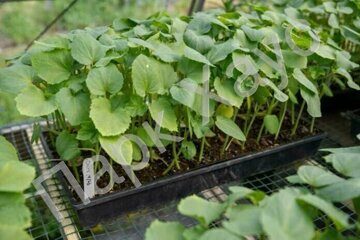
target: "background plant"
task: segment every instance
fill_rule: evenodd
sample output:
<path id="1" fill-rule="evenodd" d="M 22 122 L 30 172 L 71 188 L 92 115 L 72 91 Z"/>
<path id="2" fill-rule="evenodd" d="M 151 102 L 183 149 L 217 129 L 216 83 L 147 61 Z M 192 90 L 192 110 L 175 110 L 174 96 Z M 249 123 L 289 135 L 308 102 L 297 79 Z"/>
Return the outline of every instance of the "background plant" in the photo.
<path id="1" fill-rule="evenodd" d="M 298 187 L 289 187 L 282 189 L 268 196 L 263 192 L 239 186 L 230 187 L 230 194 L 224 203 L 211 202 L 194 195 L 183 199 L 178 206 L 178 211 L 182 214 L 197 220 L 198 225 L 188 228 L 177 222 L 166 222 L 154 221 L 147 230 L 145 236 L 145 240 L 160 239 L 178 240 L 227 239 L 244 239 L 251 236 L 261 239 L 291 240 L 356 239 L 356 236 L 349 236 L 345 231 L 351 229 L 359 232 L 359 222 L 352 222 L 347 214 L 336 207 L 336 203 L 352 200 L 356 210 L 359 215 L 359 200 L 360 194 L 358 185 L 360 180 L 359 175 L 358 157 L 360 153 L 360 147 L 352 147 L 350 148 L 324 149 L 324 151 L 332 153 L 324 158 L 326 162 L 332 165 L 338 172 L 334 173 L 322 167 L 310 165 L 303 166 L 299 168 L 296 176 L 289 177 L 290 182 L 303 185 Z M 323 230 L 318 229 L 314 220 L 320 217 L 325 225 Z M 308 184 L 311 188 L 304 188 Z"/>
<path id="2" fill-rule="evenodd" d="M 278 140 L 284 121 L 290 119 L 292 127 L 286 129 L 288 140 L 296 136 L 301 118 L 306 112 L 314 119 L 321 116 L 320 98 L 328 90 L 328 74 L 345 77 L 347 86 L 356 89 L 360 88 L 347 73 L 357 64 L 350 62 L 350 55 L 322 41 L 313 55 L 305 57 L 294 52 L 284 38 L 288 26 L 293 26 L 298 35 L 291 34 L 291 41 L 299 47 L 309 47 L 309 33 L 311 29 L 295 19 L 283 17 L 271 22 L 263 15 L 251 15 L 239 12 L 216 11 L 212 12 L 198 13 L 191 17 L 172 18 L 167 13 L 157 13 L 144 20 L 131 18 L 114 20 L 112 27 L 85 28 L 39 42 L 31 50 L 20 57 L 9 62 L 11 66 L 0 71 L 0 89 L 16 94 L 17 109 L 24 115 L 47 121 L 51 141 L 61 158 L 71 162 L 75 173 L 79 180 L 76 165 L 82 162 L 82 153 L 100 154 L 102 148 L 117 163 L 133 164 L 141 159 L 140 149 L 129 140 L 123 145 L 121 139 L 125 134 L 136 134 L 150 149 L 150 164 L 166 164 L 164 173 L 185 168 L 184 161 L 192 161 L 198 164 L 202 163 L 205 151 L 210 147 L 209 141 L 214 137 L 218 137 L 223 145 L 218 158 L 226 158 L 227 149 L 234 144 L 246 149 L 246 139 L 252 137 L 258 145 L 265 135 L 272 135 L 274 143 Z M 146 121 L 153 127 L 158 123 L 162 132 L 185 138 L 181 144 L 167 141 L 162 142 L 172 153 L 172 160 L 164 161 L 156 149 L 155 144 L 142 125 Z M 277 87 L 284 76 L 280 70 L 254 53 L 261 52 L 268 59 L 276 61 L 280 55 L 289 83 L 283 90 Z M 204 113 L 202 106 L 204 97 L 192 90 L 200 89 L 209 86 L 209 92 L 221 98 L 223 104 L 210 99 L 208 112 Z M 271 39 L 277 39 L 282 54 L 277 52 L 273 43 L 268 44 Z M 347 64 L 334 60 L 333 55 L 341 55 Z M 306 132 L 313 135 L 314 127 L 313 120 Z M 254 90 L 252 95 L 243 96 L 236 93 Z M 242 78 L 252 68 L 254 76 Z M 202 117 L 206 117 L 210 120 L 204 125 Z M 254 128 L 256 121 L 261 127 Z"/>
<path id="3" fill-rule="evenodd" d="M 23 230 L 31 226 L 31 214 L 25 204 L 25 197 L 23 193 L 29 186 L 35 176 L 35 172 L 34 168 L 24 163 L 19 161 L 17 153 L 15 149 L 4 137 L 0 136 L 0 153 L 1 151 L 0 160 L 0 236 L 4 239 L 17 239 L 21 240 L 30 239 L 32 238 Z"/>

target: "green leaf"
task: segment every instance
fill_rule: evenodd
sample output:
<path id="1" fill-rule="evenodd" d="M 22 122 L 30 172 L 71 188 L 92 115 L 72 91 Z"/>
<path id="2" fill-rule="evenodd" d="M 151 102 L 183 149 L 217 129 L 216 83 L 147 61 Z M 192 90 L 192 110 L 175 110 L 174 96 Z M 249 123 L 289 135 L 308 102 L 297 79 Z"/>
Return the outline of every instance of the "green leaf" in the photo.
<path id="1" fill-rule="evenodd" d="M 320 198 L 315 195 L 307 194 L 308 195 L 304 195 L 297 198 L 298 200 L 310 205 L 320 210 L 330 217 L 330 218 L 334 223 L 336 227 L 339 231 L 343 230 L 349 227 L 348 216 L 343 212 L 338 209 L 332 204 Z"/>
<path id="2" fill-rule="evenodd" d="M 4 225 L 0 225 L 0 237 L 1 235 L 3 239 L 9 239 L 26 240 L 32 240 L 32 239 L 22 227 L 12 226 Z"/>
<path id="3" fill-rule="evenodd" d="M 90 109 L 90 116 L 93 121 L 96 128 L 103 136 L 115 136 L 124 133 L 128 128 L 131 122 L 131 118 L 129 113 L 125 109 L 121 107 L 117 107 L 116 109 L 112 109 L 111 103 L 108 99 L 104 98 L 97 98 L 92 100 L 92 103 Z"/>
<path id="4" fill-rule="evenodd" d="M 78 131 L 76 138 L 77 139 L 81 141 L 85 141 L 93 139 L 97 134 L 98 133 L 94 125 L 91 121 L 86 121 L 81 124 L 81 128 Z"/>
<path id="5" fill-rule="evenodd" d="M 115 64 L 110 64 L 104 67 L 95 68 L 90 71 L 86 80 L 86 84 L 90 91 L 94 95 L 103 96 L 107 94 L 107 93 L 114 94 L 118 93 L 121 89 L 123 85 L 124 79 L 122 73 L 118 69 Z"/>
<path id="6" fill-rule="evenodd" d="M 261 216 L 261 222 L 264 230 L 270 239 L 283 240 L 309 240 L 313 239 L 315 233 L 313 224 L 311 218 L 307 214 L 299 205 L 296 200 L 297 197 L 299 197 L 299 190 L 287 188 L 279 191 L 266 199 Z"/>
<path id="7" fill-rule="evenodd" d="M 182 154 L 187 160 L 191 160 L 195 157 L 197 152 L 195 144 L 191 141 L 187 141 L 185 140 L 183 141 L 182 141 L 180 150 Z"/>
<path id="8" fill-rule="evenodd" d="M 170 90 L 171 95 L 173 99 L 182 104 L 190 108 L 196 112 L 198 114 L 203 116 L 207 115 L 207 117 L 209 117 L 213 115 L 215 106 L 215 102 L 214 101 L 210 99 L 209 104 L 209 112 L 203 111 L 202 96 L 201 96 L 194 91 L 199 87 L 198 85 L 194 80 L 190 79 L 184 79 L 176 85 L 173 86 Z"/>
<path id="9" fill-rule="evenodd" d="M 15 161 L 7 160 L 4 162 L 0 162 L 0 191 L 5 192 L 21 192 L 28 188 L 31 182 L 35 176 L 35 172 L 34 168 L 20 161 Z"/>
<path id="10" fill-rule="evenodd" d="M 231 186 L 233 187 L 229 187 L 229 189 L 231 193 L 229 196 L 227 201 L 229 206 L 231 206 L 239 200 L 243 199 L 247 199 L 251 201 L 254 204 L 259 204 L 266 196 L 266 194 L 264 192 L 257 190 L 256 191 L 245 187 L 239 186 Z"/>
<path id="11" fill-rule="evenodd" d="M 318 48 L 315 51 L 316 54 L 324 58 L 330 59 L 333 60 L 335 59 L 335 53 L 334 49 L 327 45 L 321 44 L 320 44 Z"/>
<path id="12" fill-rule="evenodd" d="M 25 200 L 22 194 L 18 193 L 0 193 L 0 226 L 15 227 L 21 228 L 23 229 L 31 226 L 31 213 L 25 204 Z M 19 179 L 12 179 L 19 182 Z M 29 184 L 31 180 L 27 182 Z M 4 239 L 2 235 L 2 239 Z M 18 239 L 17 237 L 14 239 Z"/>
<path id="13" fill-rule="evenodd" d="M 346 176 L 351 177 L 359 177 L 360 179 L 360 168 L 359 153 L 334 153 L 324 157 L 325 160 L 329 163 L 331 163 L 334 168 L 340 173 Z"/>
<path id="14" fill-rule="evenodd" d="M 342 181 L 343 179 L 332 173 L 331 172 L 316 166 L 301 166 L 298 170 L 297 174 L 300 178 L 302 182 L 309 184 L 310 186 L 317 187 L 321 187 L 333 184 Z"/>
<path id="15" fill-rule="evenodd" d="M 18 157 L 17 152 L 13 145 L 8 141 L 7 142 L 6 138 L 0 135 L 0 162 L 14 161 L 18 161 Z"/>
<path id="16" fill-rule="evenodd" d="M 168 98 L 164 97 L 162 97 L 152 102 L 149 106 L 149 108 L 151 116 L 156 122 L 160 127 L 168 129 L 170 131 L 177 131 L 177 118 L 175 114 L 174 110 Z"/>
<path id="17" fill-rule="evenodd" d="M 60 156 L 61 159 L 69 161 L 75 159 L 80 156 L 81 153 L 79 148 L 79 144 L 77 140 L 75 135 L 70 133 L 66 131 L 64 131 L 60 133 L 56 139 L 56 148 L 57 152 Z"/>
<path id="18" fill-rule="evenodd" d="M 332 28 L 339 29 L 340 25 L 339 27 L 339 22 L 337 17 L 336 15 L 332 13 L 333 14 L 330 14 L 328 21 L 328 23 Z"/>
<path id="19" fill-rule="evenodd" d="M 242 25 L 241 28 L 249 39 L 252 41 L 257 42 L 261 41 L 264 37 L 264 32 L 260 29 L 255 29 L 250 27 L 246 25 Z"/>
<path id="20" fill-rule="evenodd" d="M 271 134 L 275 134 L 277 133 L 280 126 L 279 120 L 277 116 L 275 115 L 266 115 L 264 118 L 264 122 L 266 130 Z"/>
<path id="21" fill-rule="evenodd" d="M 203 64 L 194 61 L 187 58 L 181 58 L 181 59 L 178 63 L 178 70 L 188 78 L 189 78 L 196 81 L 198 84 L 202 83 L 203 71 Z"/>
<path id="22" fill-rule="evenodd" d="M 360 33 L 351 28 L 347 26 L 340 26 L 341 34 L 348 40 L 356 44 L 360 44 Z"/>
<path id="23" fill-rule="evenodd" d="M 293 73 L 292 75 L 298 82 L 309 90 L 313 93 L 318 94 L 318 91 L 315 85 L 304 75 L 300 69 L 296 68 Z"/>
<path id="24" fill-rule="evenodd" d="M 34 77 L 35 77 L 35 73 L 34 69 L 26 65 L 20 64 L 16 64 L 6 68 L 0 68 L 0 91 L 9 93 L 18 94 L 25 88 L 31 84 Z"/>
<path id="25" fill-rule="evenodd" d="M 238 49 L 238 47 L 235 40 L 231 39 L 223 43 L 218 44 L 213 46 L 207 54 L 207 60 L 208 58 L 210 62 L 214 64 L 219 62 L 223 60 L 231 53 L 237 49 Z"/>
<path id="26" fill-rule="evenodd" d="M 201 198 L 195 195 L 192 195 L 180 201 L 180 202 L 178 206 L 178 211 L 182 214 L 186 216 L 192 217 L 198 220 L 201 225 L 207 226 L 213 222 L 214 221 L 220 218 L 221 215 L 225 209 L 223 204 L 214 202 L 211 202 Z"/>
<path id="27" fill-rule="evenodd" d="M 261 208 L 251 205 L 238 205 L 234 207 L 231 207 L 227 210 L 225 215 L 229 220 L 223 222 L 223 227 L 233 233 L 242 236 L 249 236 L 258 235 L 262 233 L 262 228 L 260 220 L 261 212 Z"/>
<path id="28" fill-rule="evenodd" d="M 25 115 L 31 117 L 38 117 L 47 115 L 53 112 L 57 109 L 55 101 L 55 99 L 53 96 L 49 97 L 45 97 L 44 93 L 38 88 L 33 85 L 30 85 L 30 86 L 24 89 L 16 98 L 17 108 L 22 115 Z"/>
<path id="29" fill-rule="evenodd" d="M 202 225 L 196 225 L 196 226 L 185 229 L 183 233 L 184 240 L 198 240 L 207 230 L 206 228 L 201 226 Z"/>
<path id="30" fill-rule="evenodd" d="M 202 54 L 204 54 L 208 52 L 214 45 L 214 41 L 210 36 L 206 35 L 201 35 L 196 32 L 192 30 L 189 29 L 185 31 L 184 36 L 184 41 L 186 44 L 188 46 L 198 52 Z"/>
<path id="31" fill-rule="evenodd" d="M 135 90 L 137 94 L 143 97 L 147 94 L 164 94 L 177 80 L 177 75 L 171 65 L 165 64 L 160 62 L 153 58 L 151 58 L 141 54 L 134 61 L 132 65 L 132 77 Z"/>
<path id="32" fill-rule="evenodd" d="M 306 101 L 307 105 L 307 111 L 311 117 L 315 117 L 314 118 L 323 116 L 322 115 L 321 112 L 321 104 L 320 99 L 318 94 L 315 94 L 311 92 L 303 87 L 301 87 L 300 91 L 302 98 Z"/>
<path id="33" fill-rule="evenodd" d="M 88 94 L 84 93 L 73 94 L 69 88 L 62 88 L 56 95 L 56 101 L 59 107 L 59 108 L 64 114 L 66 118 L 72 126 L 76 126 L 89 119 L 90 98 Z"/>
<path id="34" fill-rule="evenodd" d="M 333 202 L 342 202 L 350 200 L 355 198 L 360 197 L 360 178 L 352 178 L 354 179 L 350 179 L 339 182 L 316 190 L 316 194 L 320 197 Z"/>
<path id="35" fill-rule="evenodd" d="M 354 146 L 352 147 L 335 148 L 326 148 L 319 150 L 321 151 L 333 153 L 356 153 L 360 154 L 360 146 Z"/>
<path id="36" fill-rule="evenodd" d="M 162 239 L 171 240 L 183 240 L 183 239 L 182 235 L 185 229 L 185 227 L 181 224 L 177 222 L 168 222 L 166 223 L 155 220 L 146 231 L 145 236 L 145 240 L 158 240 Z"/>
<path id="37" fill-rule="evenodd" d="M 214 82 L 214 87 L 216 91 L 219 96 L 220 97 L 229 103 L 229 104 L 238 108 L 242 105 L 243 101 L 243 97 L 239 96 L 235 91 L 234 89 L 235 83 L 236 81 L 233 79 L 226 79 L 222 81 L 221 82 L 220 78 L 216 78 Z"/>
<path id="38" fill-rule="evenodd" d="M 351 88 L 355 89 L 356 90 L 360 90 L 360 86 L 356 83 L 353 81 L 352 77 L 349 73 L 349 72 L 342 68 L 338 68 L 335 72 L 343 76 L 347 79 L 347 85 Z"/>
<path id="39" fill-rule="evenodd" d="M 40 77 L 48 83 L 51 84 L 57 84 L 69 79 L 72 70 L 73 64 L 73 60 L 71 56 L 69 51 L 65 50 L 56 50 L 49 52 L 40 52 L 33 55 L 31 57 L 32 66 Z"/>
<path id="40" fill-rule="evenodd" d="M 99 139 L 101 146 L 112 159 L 119 164 L 124 165 L 131 165 L 131 164 L 133 160 L 133 145 L 131 141 L 127 138 L 124 136 L 118 136 L 114 137 L 100 137 Z"/>
<path id="41" fill-rule="evenodd" d="M 193 49 L 188 47 L 185 47 L 184 52 L 184 56 L 187 57 L 187 58 L 197 62 L 207 64 L 205 65 L 214 66 L 211 63 L 205 56 Z"/>
<path id="42" fill-rule="evenodd" d="M 290 50 L 281 50 L 284 59 L 284 63 L 287 67 L 292 68 L 302 69 L 307 67 L 307 57 L 299 55 L 294 52 Z"/>
<path id="43" fill-rule="evenodd" d="M 213 228 L 215 229 L 211 229 L 204 233 L 199 239 L 200 240 L 217 240 L 221 239 L 232 240 L 241 240 L 237 236 L 224 229 L 220 228 Z"/>
<path id="44" fill-rule="evenodd" d="M 108 51 L 109 47 L 103 45 L 87 32 L 82 31 L 75 34 L 73 40 L 71 44 L 71 54 L 74 59 L 80 63 L 84 65 L 90 65 L 95 63 L 102 58 L 105 57 L 107 51 Z"/>
<path id="45" fill-rule="evenodd" d="M 246 139 L 245 135 L 243 133 L 240 128 L 236 125 L 236 123 L 229 119 L 222 116 L 217 116 L 217 118 L 215 124 L 221 131 L 230 136 L 240 141 L 245 141 Z"/>

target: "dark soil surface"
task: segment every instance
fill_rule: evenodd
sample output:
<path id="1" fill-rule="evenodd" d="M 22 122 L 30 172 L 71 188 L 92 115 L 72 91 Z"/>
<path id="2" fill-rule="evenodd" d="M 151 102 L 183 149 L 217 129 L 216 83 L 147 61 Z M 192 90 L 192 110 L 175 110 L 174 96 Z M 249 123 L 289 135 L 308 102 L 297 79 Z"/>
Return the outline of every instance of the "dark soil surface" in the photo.
<path id="1" fill-rule="evenodd" d="M 170 176 L 183 173 L 195 169 L 231 159 L 245 155 L 249 153 L 253 153 L 283 145 L 303 138 L 317 134 L 319 132 L 316 128 L 313 133 L 310 133 L 309 128 L 309 122 L 301 121 L 295 135 L 291 137 L 291 124 L 290 119 L 285 118 L 282 129 L 276 142 L 273 135 L 264 134 L 258 144 L 256 141 L 257 134 L 261 123 L 255 121 L 251 131 L 250 132 L 244 148 L 242 148 L 240 144 L 233 141 L 222 157 L 220 157 L 220 152 L 223 146 L 225 135 L 219 132 L 216 132 L 216 136 L 211 138 L 207 138 L 207 144 L 205 144 L 203 161 L 199 162 L 197 156 L 192 160 L 187 160 L 182 157 L 182 155 L 179 156 L 179 163 L 180 169 L 174 168 L 165 175 L 163 173 L 171 163 L 173 158 L 172 155 L 171 145 L 167 146 L 167 151 L 163 154 L 157 153 L 161 159 L 155 159 L 145 168 L 135 172 L 136 176 L 143 185 L 156 180 Z M 112 192 L 120 191 L 134 188 L 133 184 L 119 163 L 112 165 L 118 176 L 124 176 L 126 180 L 123 183 L 114 185 Z M 98 181 L 97 183 L 99 187 L 104 187 L 108 185 L 110 178 L 109 174 L 105 173 Z M 58 156 L 51 143 L 48 136 L 44 135 L 48 143 L 54 157 L 57 158 Z M 195 140 L 198 155 L 200 151 L 201 140 Z M 81 180 L 80 184 L 83 186 L 82 178 L 81 167 L 78 167 Z M 90 157 L 90 153 L 82 152 L 84 153 L 82 159 Z M 107 156 L 106 153 L 102 152 L 102 156 Z M 75 198 L 79 200 L 76 194 L 73 194 Z M 72 166 L 68 168 L 72 170 Z M 179 142 L 178 149 L 180 146 Z"/>

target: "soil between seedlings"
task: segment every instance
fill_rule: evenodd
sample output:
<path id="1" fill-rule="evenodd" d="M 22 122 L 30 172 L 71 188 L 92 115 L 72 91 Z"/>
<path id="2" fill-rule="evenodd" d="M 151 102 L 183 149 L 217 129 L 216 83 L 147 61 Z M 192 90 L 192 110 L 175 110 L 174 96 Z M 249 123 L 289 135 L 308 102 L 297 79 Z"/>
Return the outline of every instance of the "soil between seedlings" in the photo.
<path id="1" fill-rule="evenodd" d="M 225 135 L 220 132 L 215 132 L 216 136 L 211 138 L 207 138 L 207 144 L 205 144 L 203 159 L 201 163 L 198 162 L 198 156 L 200 149 L 201 139 L 197 139 L 193 140 L 197 149 L 197 154 L 193 160 L 187 160 L 180 154 L 179 159 L 180 169 L 174 168 L 165 175 L 162 173 L 169 167 L 165 163 L 170 164 L 172 161 L 172 155 L 171 144 L 166 147 L 166 151 L 162 154 L 156 152 L 161 159 L 155 159 L 145 168 L 134 173 L 143 185 L 160 179 L 189 171 L 197 168 L 204 167 L 220 162 L 243 156 L 249 153 L 253 153 L 276 147 L 282 145 L 310 136 L 316 135 L 320 131 L 316 128 L 311 134 L 308 127 L 309 123 L 300 120 L 299 126 L 295 135 L 291 136 L 291 129 L 292 125 L 289 118 L 285 117 L 282 128 L 282 129 L 276 142 L 273 135 L 264 134 L 258 144 L 256 141 L 257 135 L 261 125 L 261 121 L 255 121 L 251 131 L 250 130 L 244 150 L 240 145 L 233 142 L 224 154 L 224 156 L 220 159 L 220 152 L 223 146 Z M 125 181 L 120 184 L 115 184 L 112 190 L 108 194 L 133 188 L 135 187 L 132 182 L 126 174 L 121 165 L 114 163 L 113 167 L 118 176 L 125 176 Z M 110 180 L 110 175 L 106 172 L 97 182 L 98 186 L 103 187 L 107 186 Z M 45 139 L 49 146 L 54 158 L 59 158 L 54 146 L 52 145 L 48 134 L 45 134 Z M 83 188 L 83 177 L 80 165 L 78 169 L 80 176 L 80 184 Z M 85 159 L 92 156 L 90 152 L 83 152 L 82 159 Z M 80 201 L 76 193 L 71 188 L 74 198 L 78 201 Z M 103 150 L 100 154 L 110 159 L 108 156 Z M 180 143 L 178 143 L 178 150 L 180 147 Z M 68 168 L 72 171 L 72 167 Z"/>

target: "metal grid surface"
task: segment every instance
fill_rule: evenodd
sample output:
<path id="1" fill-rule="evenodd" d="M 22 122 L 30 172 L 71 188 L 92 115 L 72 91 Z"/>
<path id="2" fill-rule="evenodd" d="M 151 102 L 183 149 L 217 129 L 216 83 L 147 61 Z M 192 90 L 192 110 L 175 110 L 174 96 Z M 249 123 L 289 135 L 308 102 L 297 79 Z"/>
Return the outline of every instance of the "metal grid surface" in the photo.
<path id="1" fill-rule="evenodd" d="M 82 239 L 101 239 L 105 240 L 112 239 L 137 240 L 143 239 L 144 235 L 146 229 L 153 220 L 158 219 L 166 221 L 180 221 L 186 226 L 191 226 L 195 224 L 195 221 L 179 214 L 176 208 L 178 202 L 174 201 L 167 204 L 144 209 L 140 211 L 126 214 L 120 216 L 116 219 L 101 224 L 93 228 L 83 228 L 77 224 L 77 219 L 66 196 L 57 179 L 54 178 L 49 181 L 45 182 L 45 187 L 52 197 L 56 198 L 57 204 L 65 217 L 67 216 L 63 222 L 58 223 L 40 197 L 35 195 L 33 189 L 28 190 L 27 195 L 27 203 L 32 212 L 32 227 L 28 229 L 29 234 L 35 239 L 67 239 L 71 240 Z M 300 163 L 298 162 L 266 173 L 257 175 L 238 182 L 234 182 L 217 187 L 198 193 L 209 200 L 218 201 L 226 200 L 227 190 L 230 185 L 242 185 L 251 188 L 261 190 L 269 194 L 281 188 L 289 185 L 285 178 L 296 173 L 296 170 Z M 19 151 L 20 158 L 37 167 L 37 172 L 40 173 L 45 169 L 49 169 L 51 164 L 47 160 L 43 146 L 39 143 L 30 145 L 31 125 L 24 125 L 16 126 L 0 129 L 0 133 L 12 142 Z M 322 147 L 335 147 L 339 145 L 332 140 L 327 139 L 323 143 Z M 318 153 L 313 159 L 309 159 L 307 163 L 316 164 L 323 164 Z M 342 205 L 338 207 L 346 212 L 350 213 L 351 217 L 355 217 L 349 206 Z M 321 224 L 321 218 L 316 221 Z"/>

